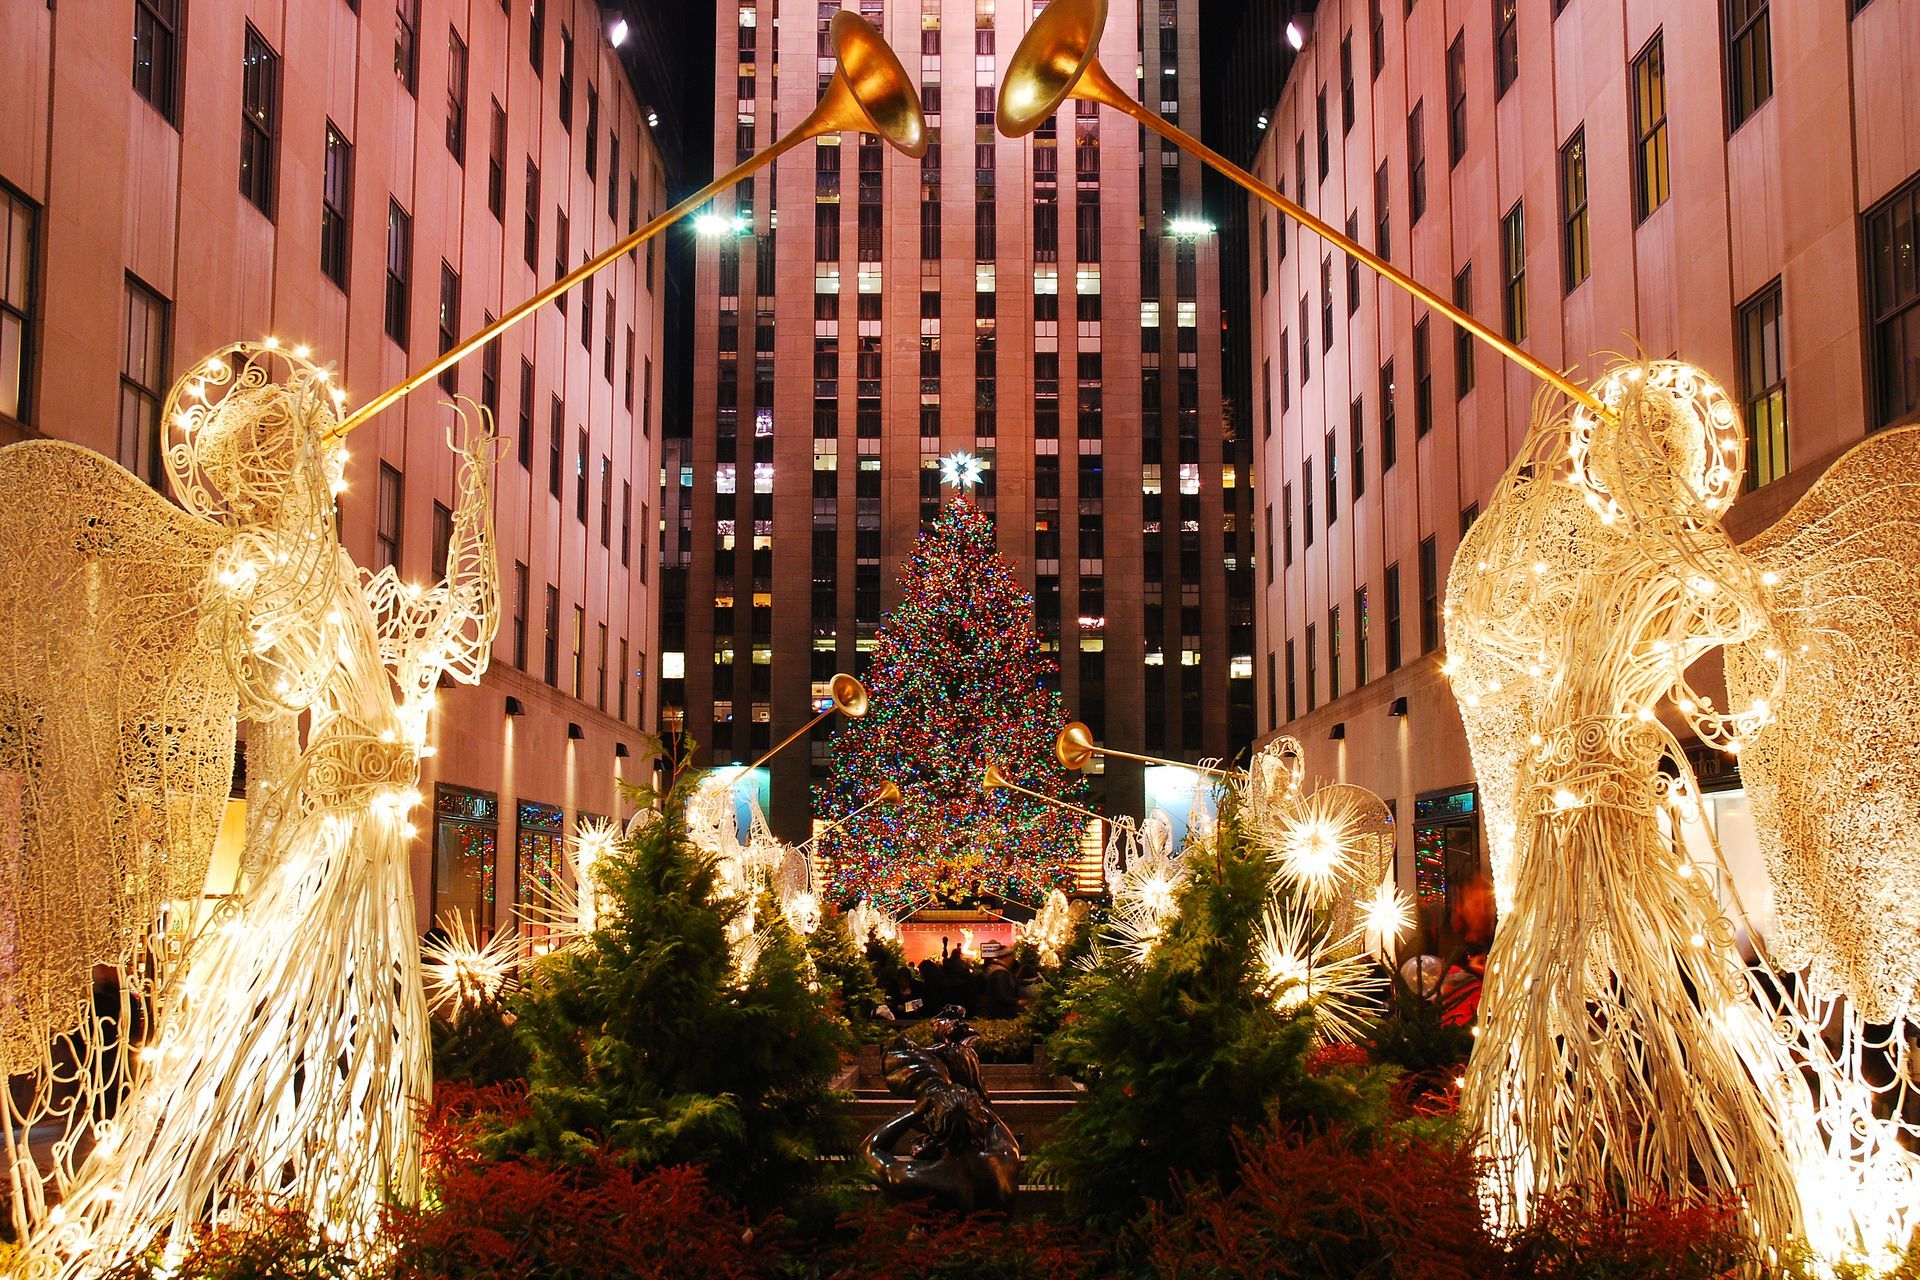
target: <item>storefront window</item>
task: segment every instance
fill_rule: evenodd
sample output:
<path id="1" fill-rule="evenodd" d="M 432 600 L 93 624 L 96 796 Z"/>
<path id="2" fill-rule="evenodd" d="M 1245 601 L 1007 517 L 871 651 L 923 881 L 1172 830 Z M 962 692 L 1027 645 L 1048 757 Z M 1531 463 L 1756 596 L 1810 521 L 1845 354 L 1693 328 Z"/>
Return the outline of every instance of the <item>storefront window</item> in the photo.
<path id="1" fill-rule="evenodd" d="M 454 913 L 466 916 L 477 933 L 490 934 L 495 924 L 495 886 L 498 833 L 498 802 L 495 794 L 439 785 L 435 791 L 435 846 L 431 913 L 435 922 Z"/>
<path id="2" fill-rule="evenodd" d="M 558 908 L 555 898 L 555 888 L 563 874 L 562 867 L 565 860 L 565 830 L 564 813 L 560 807 L 532 801 L 520 801 L 517 811 L 516 838 L 516 916 L 525 937 L 531 938 L 546 934 L 546 923 Z"/>
<path id="3" fill-rule="evenodd" d="M 1493 889 L 1482 852 L 1476 791 L 1470 788 L 1427 795 L 1415 800 L 1414 869 L 1420 939 L 1427 953 L 1449 958 L 1462 951 L 1470 955 L 1485 953 L 1491 942 L 1494 912 Z"/>

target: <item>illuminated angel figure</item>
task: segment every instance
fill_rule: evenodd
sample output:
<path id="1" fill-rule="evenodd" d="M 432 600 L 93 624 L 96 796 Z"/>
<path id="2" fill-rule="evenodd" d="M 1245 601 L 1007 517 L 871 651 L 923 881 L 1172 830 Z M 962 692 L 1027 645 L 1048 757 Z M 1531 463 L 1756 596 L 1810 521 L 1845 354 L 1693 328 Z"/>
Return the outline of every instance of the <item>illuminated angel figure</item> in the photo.
<path id="1" fill-rule="evenodd" d="M 491 477 L 500 452 L 483 413 L 477 427 L 460 414 L 451 442 L 461 457 L 446 580 L 424 588 L 357 568 L 333 540 L 332 511 L 345 451 L 326 434 L 340 420 L 324 369 L 268 348 L 240 345 L 221 353 L 174 391 L 165 419 L 181 428 L 166 457 L 171 480 L 187 509 L 234 532 L 211 566 L 200 600 L 201 632 L 223 650 L 268 771 L 250 806 L 250 884 L 241 900 L 200 936 L 116 1118 L 96 1127 L 98 1142 L 64 1201 L 27 1244 L 41 1271 L 85 1275 L 162 1243 L 177 1256 L 196 1225 L 250 1192 L 302 1209 L 335 1239 L 364 1236 L 384 1200 L 417 1195 L 420 1158 L 417 1106 L 430 1094 L 430 1064 L 409 865 L 410 822 L 435 686 L 442 675 L 473 684 L 484 669 L 497 623 L 497 573 L 491 529 Z M 303 747 L 296 742 L 300 714 L 311 716 Z M 290 370 L 280 381 L 269 372 L 276 359 Z"/>
<path id="2" fill-rule="evenodd" d="M 1767 728 L 1788 676 L 1773 623 L 1776 575 L 1739 550 L 1718 523 L 1744 476 L 1740 423 L 1722 391 L 1686 365 L 1656 362 L 1615 369 L 1596 389 L 1612 414 L 1539 421 L 1453 561 L 1447 607 L 1448 664 L 1484 794 L 1502 922 L 1491 955 L 1462 1106 L 1492 1156 L 1492 1200 L 1509 1218 L 1524 1218 L 1535 1197 L 1562 1189 L 1628 1198 L 1698 1189 L 1740 1197 L 1752 1230 L 1776 1245 L 1804 1233 L 1828 1256 L 1882 1242 L 1911 1228 L 1913 1172 L 1891 1124 L 1874 1119 L 1872 1091 L 1820 1041 L 1818 1013 L 1762 984 L 1742 961 L 1719 867 L 1695 867 L 1672 837 L 1695 791 L 1683 750 L 1656 713 L 1667 700 L 1705 742 L 1736 753 Z M 1686 668 L 1711 648 L 1753 646 L 1741 706 L 1723 713 L 1688 683 Z"/>

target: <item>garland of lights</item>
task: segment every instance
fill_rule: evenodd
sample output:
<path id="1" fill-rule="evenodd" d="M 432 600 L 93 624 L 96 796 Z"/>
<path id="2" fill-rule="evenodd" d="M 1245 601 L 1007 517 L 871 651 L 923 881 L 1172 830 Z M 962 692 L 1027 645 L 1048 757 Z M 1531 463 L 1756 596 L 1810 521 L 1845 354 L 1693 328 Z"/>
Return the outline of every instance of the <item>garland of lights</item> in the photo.
<path id="1" fill-rule="evenodd" d="M 899 784 L 903 800 L 852 817 L 821 841 L 829 862 L 828 895 L 838 905 L 862 899 L 894 912 L 933 898 L 938 900 L 1009 899 L 1037 903 L 1070 881 L 1069 865 L 1080 841 L 1081 820 L 1056 806 L 1008 791 L 981 789 L 982 768 L 991 760 L 1020 785 L 1071 802 L 1081 802 L 1086 787 L 1053 759 L 1052 738 L 1066 720 L 1059 694 L 1048 684 L 1054 668 L 1039 653 L 1032 626 L 1033 602 L 995 546 L 993 522 L 965 495 L 952 502 L 921 539 L 902 578 L 903 598 L 880 629 L 868 682 L 873 701 L 866 717 L 843 724 L 832 743 L 830 781 L 818 789 L 816 812 L 823 821 L 833 822 L 868 803 L 886 780 Z"/>

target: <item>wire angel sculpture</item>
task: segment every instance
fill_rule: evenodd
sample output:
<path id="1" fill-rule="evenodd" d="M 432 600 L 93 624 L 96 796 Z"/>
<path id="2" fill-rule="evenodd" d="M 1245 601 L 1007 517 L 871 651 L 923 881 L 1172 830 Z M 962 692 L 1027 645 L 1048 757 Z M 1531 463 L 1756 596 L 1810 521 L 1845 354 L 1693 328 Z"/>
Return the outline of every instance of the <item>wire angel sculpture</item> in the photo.
<path id="1" fill-rule="evenodd" d="M 1914 476 L 1911 432 L 1871 440 L 1837 466 L 1839 495 L 1815 488 L 1774 535 L 1738 548 L 1719 522 L 1745 475 L 1739 418 L 1721 390 L 1690 365 L 1653 361 L 1614 368 L 1595 388 L 1610 414 L 1541 415 L 1452 564 L 1446 607 L 1448 666 L 1481 785 L 1501 910 L 1461 1104 L 1492 1160 L 1490 1201 L 1506 1220 L 1524 1220 L 1537 1197 L 1562 1190 L 1627 1199 L 1699 1189 L 1739 1198 L 1754 1232 L 1776 1246 L 1801 1236 L 1824 1256 L 1874 1255 L 1904 1243 L 1916 1222 L 1915 1158 L 1904 1148 L 1905 1032 L 1867 1034 L 1872 986 L 1833 982 L 1839 973 L 1897 974 L 1897 965 L 1813 965 L 1814 981 L 1779 982 L 1738 954 L 1731 880 L 1720 865 L 1695 866 L 1676 838 L 1696 806 L 1697 787 L 1680 743 L 1657 715 L 1665 702 L 1707 743 L 1742 754 L 1772 855 L 1771 874 L 1806 963 L 1827 939 L 1916 929 L 1911 907 L 1890 927 L 1835 921 L 1822 830 L 1859 830 L 1863 797 L 1904 786 L 1908 832 L 1917 808 L 1913 758 L 1883 765 L 1886 725 L 1842 687 L 1865 657 L 1903 662 L 1905 698 L 1913 698 L 1914 635 L 1876 654 L 1851 631 L 1888 577 L 1845 562 L 1867 543 L 1901 556 L 1912 592 Z M 1729 647 L 1735 708 L 1721 711 L 1688 680 L 1692 663 L 1720 647 Z M 1817 812 L 1853 815 L 1786 824 L 1759 797 L 1772 789 Z M 1853 756 L 1803 735 L 1851 721 Z M 1781 773 L 1784 765 L 1834 786 L 1819 800 Z M 1887 877 L 1915 894 L 1910 841 Z M 1866 1079 L 1877 1051 L 1892 1069 L 1889 1099 Z M 1887 602 L 1886 617 L 1914 618 L 1911 598 Z M 1842 880 L 1864 909 L 1868 882 Z M 1867 600 L 1844 598 L 1848 583 L 1868 586 Z"/>
<path id="2" fill-rule="evenodd" d="M 420 1156 L 417 1108 L 430 1092 L 426 1009 L 416 941 L 408 849 L 429 712 L 440 677 L 477 683 L 499 619 L 490 486 L 500 447 L 482 411 L 476 426 L 461 411 L 449 441 L 461 457 L 446 579 L 425 589 L 355 567 L 332 532 L 345 451 L 330 437 L 342 398 L 312 361 L 269 345 L 237 344 L 218 353 L 174 389 L 164 418 L 178 428 L 165 460 L 175 492 L 210 546 L 194 587 L 169 602 L 197 619 L 197 639 L 220 657 L 249 730 L 250 789 L 247 888 L 195 934 L 173 977 L 153 991 L 154 1027 L 115 1111 L 92 1124 L 93 1150 L 62 1189 L 62 1204 L 33 1221 L 23 1251 L 39 1274 L 84 1275 L 155 1247 L 183 1251 L 194 1227 L 247 1194 L 268 1194 L 307 1213 L 336 1239 L 364 1236 L 385 1199 L 417 1196 Z M 72 499 L 84 512 L 111 496 L 76 492 Z"/>

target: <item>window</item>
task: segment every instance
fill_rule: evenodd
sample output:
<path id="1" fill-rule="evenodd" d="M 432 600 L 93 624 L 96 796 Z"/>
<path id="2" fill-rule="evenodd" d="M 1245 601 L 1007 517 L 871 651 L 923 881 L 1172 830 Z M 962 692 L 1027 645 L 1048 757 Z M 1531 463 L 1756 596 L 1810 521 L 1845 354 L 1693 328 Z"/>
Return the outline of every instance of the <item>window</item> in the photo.
<path id="1" fill-rule="evenodd" d="M 1294 508 L 1292 483 L 1283 485 L 1282 500 L 1282 525 L 1283 529 L 1282 548 L 1282 566 L 1290 566 L 1293 562 L 1293 530 L 1294 526 L 1293 513 Z"/>
<path id="2" fill-rule="evenodd" d="M 1750 489 L 1784 477 L 1789 467 L 1786 385 L 1782 350 L 1781 283 L 1777 278 L 1739 308 L 1738 321 L 1741 358 L 1742 400 L 1747 431 L 1747 484 Z"/>
<path id="3" fill-rule="evenodd" d="M 1338 605 L 1329 608 L 1327 613 L 1328 661 L 1328 701 L 1339 698 L 1341 691 L 1341 655 L 1342 639 L 1340 626 L 1341 620 L 1341 611 Z"/>
<path id="4" fill-rule="evenodd" d="M 544 633 L 543 639 L 544 679 L 547 684 L 558 688 L 558 652 L 560 617 L 559 591 L 556 586 L 548 585 L 545 590 Z"/>
<path id="5" fill-rule="evenodd" d="M 1345 255 L 1346 301 L 1346 313 L 1350 317 L 1357 313 L 1360 299 L 1360 264 L 1358 259 L 1350 255 Z M 1357 213 L 1350 210 L 1344 230 L 1349 240 L 1359 243 L 1359 226 Z"/>
<path id="6" fill-rule="evenodd" d="M 118 461 L 132 473 L 156 488 L 163 488 L 162 450 L 165 438 L 160 428 L 160 412 L 167 388 L 168 302 L 129 274 L 126 280 L 126 318 L 120 387 L 119 438 Z"/>
<path id="7" fill-rule="evenodd" d="M 591 180 L 597 178 L 598 166 L 599 105 L 597 87 L 590 83 L 586 91 L 587 112 L 584 157 L 584 166 L 587 177 Z"/>
<path id="8" fill-rule="evenodd" d="M 1381 367 L 1379 375 L 1381 466 L 1383 475 L 1394 467 L 1397 460 L 1397 448 L 1394 362 L 1390 358 Z"/>
<path id="9" fill-rule="evenodd" d="M 587 462 L 589 446 L 589 433 L 584 427 L 577 430 L 576 477 L 576 519 L 583 524 L 587 521 L 590 484 Z"/>
<path id="10" fill-rule="evenodd" d="M 576 699 L 584 699 L 585 653 L 585 626 L 584 607 L 575 605 L 572 614 L 571 645 L 571 674 L 569 693 Z"/>
<path id="11" fill-rule="evenodd" d="M 624 638 L 619 641 L 619 657 L 615 677 L 618 688 L 618 716 L 623 722 L 627 719 L 629 700 L 628 694 L 629 684 L 625 674 L 628 668 L 629 650 L 628 641 Z"/>
<path id="12" fill-rule="evenodd" d="M 1354 688 L 1363 687 L 1370 679 L 1368 591 L 1364 585 L 1355 589 L 1352 603 L 1354 671 Z"/>
<path id="13" fill-rule="evenodd" d="M 1920 409 L 1920 271 L 1916 270 L 1916 240 L 1920 238 L 1920 178 L 1916 178 L 1869 211 L 1865 217 L 1872 335 L 1872 359 L 1875 389 L 1875 427 L 1887 426 Z M 5 411 L 5 364 L 0 360 L 0 411 Z M 6 351 L 4 332 L 0 332 L 0 358 Z"/>
<path id="14" fill-rule="evenodd" d="M 20 422 L 29 421 L 33 362 L 37 253 L 38 207 L 0 180 L 0 414 Z"/>
<path id="15" fill-rule="evenodd" d="M 527 268 L 537 271 L 539 239 L 540 171 L 530 157 L 526 164 L 523 239 L 523 257 Z"/>
<path id="16" fill-rule="evenodd" d="M 596 709 L 604 713 L 607 708 L 608 660 L 609 654 L 609 636 L 607 623 L 599 623 L 597 627 L 597 682 Z"/>
<path id="17" fill-rule="evenodd" d="M 459 336 L 460 276 L 443 260 L 440 289 L 439 318 L 440 355 L 444 355 L 451 350 Z M 458 394 L 458 362 L 441 371 L 438 384 L 449 394 Z"/>
<path id="18" fill-rule="evenodd" d="M 1434 651 L 1440 644 L 1440 593 L 1436 538 L 1431 534 L 1419 544 L 1420 640 L 1423 653 Z"/>
<path id="19" fill-rule="evenodd" d="M 1266 704 L 1269 727 L 1275 727 L 1279 723 L 1278 708 L 1278 676 L 1276 659 L 1272 651 L 1266 654 Z"/>
<path id="20" fill-rule="evenodd" d="M 1563 255 L 1563 284 L 1569 294 L 1591 275 L 1587 202 L 1588 201 L 1584 127 L 1576 129 L 1561 150 L 1559 162 L 1563 221 L 1562 249 Z"/>
<path id="21" fill-rule="evenodd" d="M 480 401 L 498 430 L 500 404 L 501 352 L 501 339 L 497 336 L 485 344 L 482 349 Z M 483 329 L 492 325 L 496 318 L 489 312 L 483 312 Z"/>
<path id="22" fill-rule="evenodd" d="M 497 100 L 490 99 L 491 113 L 488 172 L 488 208 L 498 222 L 504 219 L 505 202 L 504 183 L 504 167 L 506 155 L 506 113 Z"/>
<path id="23" fill-rule="evenodd" d="M 520 670 L 525 670 L 527 663 L 527 630 L 529 602 L 529 572 L 526 563 L 516 562 L 514 566 L 512 621 L 513 666 Z"/>
<path id="24" fill-rule="evenodd" d="M 1516 343 L 1524 341 L 1527 335 L 1526 251 L 1523 201 L 1517 201 L 1502 219 L 1503 318 L 1506 338 Z"/>
<path id="25" fill-rule="evenodd" d="M 1286 717 L 1289 722 L 1297 717 L 1297 703 L 1295 641 L 1290 638 L 1285 642 L 1286 686 Z"/>
<path id="26" fill-rule="evenodd" d="M 618 172 L 620 165 L 620 140 L 616 132 L 609 130 L 609 159 L 608 166 L 609 178 L 607 190 L 607 214 L 609 221 L 617 227 L 618 218 L 620 183 L 618 179 Z M 622 682 L 622 698 L 624 702 L 624 682 Z"/>
<path id="27" fill-rule="evenodd" d="M 1460 536 L 1463 541 L 1479 516 L 1479 508 L 1477 503 L 1471 503 L 1460 512 L 1459 521 L 1459 528 Z"/>
<path id="28" fill-rule="evenodd" d="M 1351 473 L 1349 483 L 1352 498 L 1356 501 L 1364 496 L 1366 484 L 1364 436 L 1364 396 L 1356 396 L 1350 403 L 1349 439 Z"/>
<path id="29" fill-rule="evenodd" d="M 268 218 L 274 217 L 279 123 L 280 57 L 250 24 L 246 25 L 243 73 L 243 120 L 239 180 L 240 191 Z"/>
<path id="30" fill-rule="evenodd" d="M 1386 609 L 1385 628 L 1385 646 L 1386 668 L 1389 672 L 1398 669 L 1402 662 L 1401 607 L 1399 569 L 1397 562 L 1387 566 L 1385 570 L 1384 596 Z"/>
<path id="31" fill-rule="evenodd" d="M 1457 166 L 1466 153 L 1468 141 L 1468 125 L 1466 95 L 1466 56 L 1463 31 L 1457 34 L 1447 49 L 1446 68 L 1448 103 L 1448 134 L 1450 166 Z"/>
<path id="32" fill-rule="evenodd" d="M 1515 81 L 1518 73 L 1517 0 L 1493 0 L 1494 18 L 1494 39 L 1496 99 L 1502 97 Z"/>
<path id="33" fill-rule="evenodd" d="M 630 567 L 630 562 L 633 504 L 632 482 L 623 480 L 622 487 L 620 556 L 622 567 Z"/>
<path id="34" fill-rule="evenodd" d="M 1349 31 L 1342 36 L 1340 51 L 1341 101 L 1343 135 L 1350 133 L 1356 121 L 1355 94 L 1355 77 L 1352 50 L 1352 33 Z"/>
<path id="35" fill-rule="evenodd" d="M 1664 75 L 1663 36 L 1657 31 L 1640 54 L 1633 60 L 1630 79 L 1634 144 L 1634 196 L 1636 221 L 1643 221 L 1666 202 L 1670 193 L 1668 172 L 1667 111 Z"/>
<path id="36" fill-rule="evenodd" d="M 1338 516 L 1338 456 L 1336 432 L 1330 428 L 1324 432 L 1322 457 L 1325 474 L 1325 490 L 1326 522 L 1330 531 Z"/>
<path id="37" fill-rule="evenodd" d="M 457 31 L 449 28 L 448 97 L 446 137 L 448 149 L 458 163 L 464 166 L 466 139 L 468 79 L 468 48 Z"/>
<path id="38" fill-rule="evenodd" d="M 1426 165 L 1423 129 L 1423 102 L 1416 103 L 1407 121 L 1410 225 L 1416 225 L 1424 213 L 1426 205 Z"/>
<path id="39" fill-rule="evenodd" d="M 1318 92 L 1316 103 L 1316 134 L 1319 181 L 1324 183 L 1330 174 L 1330 144 L 1327 108 L 1327 92 L 1324 86 Z"/>
<path id="40" fill-rule="evenodd" d="M 411 216 L 395 202 L 390 201 L 388 234 L 385 302 L 385 332 L 404 351 L 408 348 L 410 317 Z"/>
<path id="41" fill-rule="evenodd" d="M 1391 258 L 1389 162 L 1383 161 L 1376 171 L 1374 179 L 1374 195 L 1376 230 L 1376 253 L 1383 258 Z"/>
<path id="42" fill-rule="evenodd" d="M 536 75 L 541 75 L 543 66 L 544 26 L 544 0 L 530 0 L 528 28 L 528 50 L 530 63 Z"/>
<path id="43" fill-rule="evenodd" d="M 1267 503 L 1264 512 L 1265 542 L 1263 558 L 1265 563 L 1266 580 L 1270 585 L 1275 579 L 1274 548 L 1274 512 L 1272 503 Z"/>
<path id="44" fill-rule="evenodd" d="M 1384 69 L 1385 55 L 1385 40 L 1384 21 L 1381 0 L 1370 0 L 1370 20 L 1369 39 L 1370 61 L 1370 78 L 1376 81 Z"/>
<path id="45" fill-rule="evenodd" d="M 1431 382 L 1432 378 L 1430 343 L 1430 317 L 1422 317 L 1413 328 L 1413 354 L 1416 383 L 1414 408 L 1415 414 L 1416 439 L 1423 438 L 1431 431 L 1433 424 Z"/>
<path id="46" fill-rule="evenodd" d="M 1315 709 L 1318 703 L 1318 649 L 1316 624 L 1309 623 L 1305 629 L 1305 669 L 1306 707 L 1309 712 Z"/>
<path id="47" fill-rule="evenodd" d="M 1303 458 L 1301 469 L 1303 547 L 1309 548 L 1314 544 L 1316 533 L 1314 506 L 1315 485 L 1314 480 L 1314 466 L 1312 458 Z"/>
<path id="48" fill-rule="evenodd" d="M 383 460 L 379 465 L 376 501 L 376 569 L 393 568 L 398 573 L 401 540 L 403 503 L 403 477 L 401 472 Z"/>
<path id="49" fill-rule="evenodd" d="M 574 41 L 569 28 L 563 23 L 560 29 L 560 58 L 558 116 L 563 129 L 570 133 L 573 119 L 573 103 Z"/>
<path id="50" fill-rule="evenodd" d="M 549 490 L 550 496 L 556 499 L 560 498 L 563 467 L 564 402 L 557 394 L 552 397 L 550 407 Z"/>
<path id="51" fill-rule="evenodd" d="M 600 543 L 603 548 L 611 548 L 612 510 L 612 494 L 613 484 L 611 459 L 603 454 L 600 460 L 601 501 L 600 508 L 600 523 L 599 527 Z"/>
<path id="52" fill-rule="evenodd" d="M 453 533 L 453 514 L 450 508 L 436 500 L 433 505 L 432 564 L 432 576 L 436 581 L 443 580 L 446 576 L 450 558 Z"/>
<path id="53" fill-rule="evenodd" d="M 415 94 L 417 85 L 419 0 L 396 0 L 396 20 L 394 54 L 394 69 L 398 79 L 409 94 Z"/>
<path id="54" fill-rule="evenodd" d="M 1298 332 L 1301 382 L 1303 390 L 1311 379 L 1311 355 L 1310 297 L 1302 295 L 1299 302 L 1299 328 Z"/>
<path id="55" fill-rule="evenodd" d="M 350 258 L 352 173 L 353 147 L 329 120 L 326 127 L 323 167 L 323 207 L 321 223 L 321 262 L 323 273 L 344 291 L 348 287 Z"/>
<path id="56" fill-rule="evenodd" d="M 1770 0 L 1724 0 L 1724 32 L 1726 40 L 1726 70 L 1729 99 L 1729 129 L 1736 130 L 1762 105 L 1770 99 L 1773 88 L 1771 61 Z"/>
<path id="57" fill-rule="evenodd" d="M 529 359 L 522 358 L 520 364 L 521 375 L 518 407 L 517 458 L 522 468 L 530 470 L 532 455 L 534 403 L 535 393 L 533 365 Z"/>
<path id="58" fill-rule="evenodd" d="M 1454 329 L 1454 341 L 1456 396 L 1463 397 L 1473 389 L 1475 373 L 1475 339 L 1464 327 L 1456 325 Z M 1452 302 L 1466 314 L 1472 314 L 1472 268 L 1469 262 L 1454 277 Z"/>
<path id="59" fill-rule="evenodd" d="M 134 48 L 132 78 L 134 90 L 177 128 L 181 71 L 180 11 L 182 0 L 136 0 L 134 11 Z"/>

